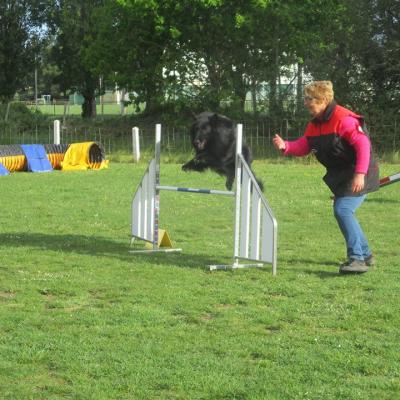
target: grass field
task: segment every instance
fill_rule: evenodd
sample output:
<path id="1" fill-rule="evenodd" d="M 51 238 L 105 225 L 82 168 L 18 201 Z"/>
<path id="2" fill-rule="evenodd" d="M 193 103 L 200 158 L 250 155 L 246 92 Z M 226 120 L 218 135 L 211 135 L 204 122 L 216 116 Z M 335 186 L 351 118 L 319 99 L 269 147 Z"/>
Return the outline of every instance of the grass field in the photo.
<path id="1" fill-rule="evenodd" d="M 231 198 L 163 192 L 161 196 L 161 227 L 167 229 L 175 245 L 183 248 L 182 254 L 146 255 L 129 255 L 131 197 L 147 165 L 111 163 L 109 170 L 80 172 L 55 172 L 48 174 L 17 173 L 1 178 L 0 253 L 0 399 L 43 399 L 172 399 L 249 400 L 322 399 L 327 400 L 400 399 L 399 314 L 400 272 L 400 184 L 395 184 L 370 195 L 358 213 L 379 264 L 365 275 L 345 276 L 338 275 L 338 263 L 344 259 L 344 243 L 332 215 L 330 195 L 321 180 L 323 169 L 319 166 L 287 162 L 279 164 L 257 161 L 253 166 L 265 183 L 265 193 L 278 220 L 278 274 L 273 278 L 270 266 L 261 269 L 209 272 L 204 268 L 207 264 L 229 262 L 232 254 L 233 230 L 233 202 Z M 161 176 L 162 184 L 223 189 L 223 179 L 213 174 L 181 173 L 178 164 L 162 164 Z M 384 164 L 381 175 L 398 172 L 399 165 Z"/>

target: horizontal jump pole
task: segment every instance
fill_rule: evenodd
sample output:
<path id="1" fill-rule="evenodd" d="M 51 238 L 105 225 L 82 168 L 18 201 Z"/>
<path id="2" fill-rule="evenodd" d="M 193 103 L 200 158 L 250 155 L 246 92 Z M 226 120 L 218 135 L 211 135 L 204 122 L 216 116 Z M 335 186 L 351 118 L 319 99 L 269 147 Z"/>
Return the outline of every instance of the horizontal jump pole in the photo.
<path id="1" fill-rule="evenodd" d="M 379 180 L 380 187 L 383 187 L 396 182 L 400 181 L 400 173 L 399 173 L 389 176 L 383 178 Z"/>
<path id="2" fill-rule="evenodd" d="M 232 191 L 225 191 L 208 189 L 186 188 L 170 186 L 166 186 L 158 185 L 157 184 L 156 189 L 161 190 L 165 190 L 183 192 L 191 193 L 204 194 L 222 195 L 231 196 L 235 196 L 235 193 Z"/>
<path id="3" fill-rule="evenodd" d="M 155 249 L 144 249 L 134 250 L 130 250 L 129 253 L 144 253 L 142 254 L 151 253 L 157 253 L 155 252 L 164 253 L 176 252 L 180 252 L 183 250 L 180 248 L 157 248 Z"/>
<path id="4" fill-rule="evenodd" d="M 243 264 L 235 263 L 232 265 L 210 265 L 209 267 L 210 271 L 220 270 L 235 269 L 239 269 L 252 267 L 257 268 L 262 268 L 264 265 L 262 263 L 248 264 Z"/>

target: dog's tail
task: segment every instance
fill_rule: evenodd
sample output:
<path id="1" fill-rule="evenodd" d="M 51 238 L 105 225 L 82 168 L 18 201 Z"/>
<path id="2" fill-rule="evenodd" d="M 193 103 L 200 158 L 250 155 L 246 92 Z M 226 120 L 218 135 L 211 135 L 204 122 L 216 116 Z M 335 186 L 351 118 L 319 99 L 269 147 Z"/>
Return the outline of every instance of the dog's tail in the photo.
<path id="1" fill-rule="evenodd" d="M 255 176 L 254 171 L 253 173 L 256 179 L 258 185 L 262 192 L 264 192 L 264 185 L 262 181 Z"/>
<path id="2" fill-rule="evenodd" d="M 250 148 L 244 144 L 242 147 L 242 153 L 243 157 L 250 169 L 261 191 L 264 191 L 264 186 L 263 182 L 259 179 L 257 177 L 254 171 L 251 167 L 252 161 L 252 156 Z"/>
<path id="3" fill-rule="evenodd" d="M 262 181 L 257 177 L 253 169 L 250 166 L 250 169 L 259 187 L 262 192 L 264 192 L 264 185 Z"/>

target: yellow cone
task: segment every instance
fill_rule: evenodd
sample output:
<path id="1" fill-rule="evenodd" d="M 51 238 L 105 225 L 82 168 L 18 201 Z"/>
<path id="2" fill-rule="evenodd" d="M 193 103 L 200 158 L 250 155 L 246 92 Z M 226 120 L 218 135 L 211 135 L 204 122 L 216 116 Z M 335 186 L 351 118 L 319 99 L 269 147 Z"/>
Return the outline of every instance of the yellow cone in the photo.
<path id="1" fill-rule="evenodd" d="M 158 234 L 158 247 L 163 247 L 172 248 L 172 243 L 168 234 L 166 230 L 162 229 L 159 229 Z M 146 247 L 148 248 L 152 248 L 152 243 L 146 243 Z"/>

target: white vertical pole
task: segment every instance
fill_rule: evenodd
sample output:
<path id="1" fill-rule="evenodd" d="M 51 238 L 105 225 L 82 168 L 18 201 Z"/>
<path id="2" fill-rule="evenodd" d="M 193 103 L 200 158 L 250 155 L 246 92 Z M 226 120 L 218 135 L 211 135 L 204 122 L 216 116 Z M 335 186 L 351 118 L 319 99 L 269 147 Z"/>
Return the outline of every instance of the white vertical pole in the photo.
<path id="1" fill-rule="evenodd" d="M 155 197 L 155 189 L 156 191 L 155 182 L 155 160 L 153 159 L 150 163 L 149 167 L 148 182 L 147 186 L 148 190 L 148 215 L 149 217 L 147 222 L 148 226 L 147 231 L 151 233 L 149 236 L 151 242 L 154 240 L 154 219 Z"/>
<path id="2" fill-rule="evenodd" d="M 142 213 L 141 215 L 142 209 L 141 204 L 142 194 L 141 196 L 142 187 L 140 186 L 135 194 L 135 196 L 132 202 L 132 206 L 131 210 L 132 214 L 132 224 L 131 228 L 132 236 L 142 237 L 142 230 L 141 221 Z"/>
<path id="3" fill-rule="evenodd" d="M 139 129 L 138 127 L 134 127 L 133 129 L 132 127 L 132 142 L 133 154 L 133 158 L 135 162 L 139 162 L 140 158 L 140 152 L 139 133 Z"/>
<path id="4" fill-rule="evenodd" d="M 141 208 L 142 206 L 140 223 L 142 224 L 141 232 L 143 236 L 142 237 L 146 238 L 151 237 L 151 232 L 148 232 L 147 227 L 148 229 L 148 206 L 149 208 L 148 199 L 149 188 L 148 185 L 148 179 L 143 179 L 142 183 L 141 200 Z"/>
<path id="5" fill-rule="evenodd" d="M 257 191 L 253 190 L 252 194 L 251 217 L 251 236 L 250 243 L 251 247 L 250 252 L 250 258 L 254 260 L 258 260 L 260 256 L 260 248 L 261 234 L 260 236 L 261 230 L 261 198 Z"/>
<path id="6" fill-rule="evenodd" d="M 251 191 L 252 183 L 249 175 L 246 172 L 248 171 L 242 171 L 243 177 L 242 175 L 241 195 L 240 218 L 240 227 L 239 231 L 240 233 L 239 256 L 245 258 L 249 258 L 249 248 L 250 230 L 251 198 Z"/>
<path id="7" fill-rule="evenodd" d="M 59 120 L 55 120 L 54 123 L 54 144 L 60 144 L 60 122 Z"/>
<path id="8" fill-rule="evenodd" d="M 272 271 L 273 275 L 276 275 L 277 269 L 277 223 L 274 217 L 273 220 L 273 254 Z"/>
<path id="9" fill-rule="evenodd" d="M 36 53 L 35 56 L 35 68 L 34 72 L 35 84 L 35 108 L 36 112 L 38 108 L 38 80 L 37 67 L 37 63 L 36 65 L 37 60 Z"/>
<path id="10" fill-rule="evenodd" d="M 243 127 L 242 123 L 237 125 L 236 144 L 236 164 L 235 181 L 236 185 L 235 194 L 235 212 L 234 235 L 234 262 L 236 265 L 239 261 L 238 258 L 239 254 L 240 232 L 240 211 L 241 197 L 242 163 L 238 156 L 242 153 L 242 137 Z"/>
<path id="11" fill-rule="evenodd" d="M 153 218 L 154 226 L 153 248 L 155 251 L 158 247 L 159 225 L 160 201 L 160 190 L 157 188 L 160 184 L 160 163 L 161 141 L 161 124 L 156 124 L 155 147 L 155 185 L 154 208 L 154 220 Z"/>

